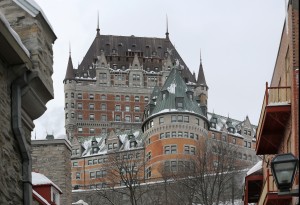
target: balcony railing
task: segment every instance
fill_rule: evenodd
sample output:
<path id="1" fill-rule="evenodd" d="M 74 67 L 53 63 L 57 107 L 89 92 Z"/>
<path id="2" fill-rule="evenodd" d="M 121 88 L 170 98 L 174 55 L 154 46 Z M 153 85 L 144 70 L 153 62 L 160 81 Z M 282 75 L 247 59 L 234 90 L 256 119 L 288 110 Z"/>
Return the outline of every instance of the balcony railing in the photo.
<path id="1" fill-rule="evenodd" d="M 261 137 L 263 133 L 262 133 L 264 126 L 266 116 L 266 112 L 267 108 L 278 108 L 286 106 L 290 106 L 291 98 L 291 87 L 287 86 L 277 87 L 268 87 L 268 83 L 266 81 L 266 88 L 264 97 L 261 110 L 258 126 L 257 131 L 257 137 L 259 142 L 259 138 Z M 258 143 L 255 145 L 257 146 L 260 144 Z"/>

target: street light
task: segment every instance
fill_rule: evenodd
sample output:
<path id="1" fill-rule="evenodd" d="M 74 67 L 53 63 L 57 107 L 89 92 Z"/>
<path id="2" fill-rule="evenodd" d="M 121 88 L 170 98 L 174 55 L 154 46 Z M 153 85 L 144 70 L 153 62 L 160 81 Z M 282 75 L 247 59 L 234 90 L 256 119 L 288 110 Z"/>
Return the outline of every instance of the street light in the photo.
<path id="1" fill-rule="evenodd" d="M 293 154 L 289 153 L 285 154 L 279 154 L 275 156 L 271 162 L 271 169 L 273 176 L 274 176 L 277 187 L 280 191 L 279 190 L 278 195 L 294 195 L 299 193 L 299 190 L 291 190 L 295 177 L 295 173 L 298 165 L 298 160 Z"/>

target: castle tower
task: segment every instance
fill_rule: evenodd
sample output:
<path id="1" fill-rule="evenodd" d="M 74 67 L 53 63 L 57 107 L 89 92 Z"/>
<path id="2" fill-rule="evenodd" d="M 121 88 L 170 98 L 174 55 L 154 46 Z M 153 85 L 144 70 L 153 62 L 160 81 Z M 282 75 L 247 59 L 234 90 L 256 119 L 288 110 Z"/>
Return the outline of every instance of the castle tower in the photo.
<path id="1" fill-rule="evenodd" d="M 205 115 L 200 108 L 194 98 L 193 92 L 187 86 L 180 74 L 180 70 L 175 66 L 171 71 L 164 85 L 158 95 L 154 94 L 151 96 L 157 96 L 157 100 L 153 101 L 152 99 L 151 109 L 146 109 L 144 115 L 145 119 L 142 125 L 142 129 L 146 137 L 145 139 L 145 150 L 147 162 L 145 171 L 147 179 L 163 177 L 173 172 L 192 170 L 193 165 L 190 160 L 195 154 L 197 145 L 202 137 L 206 137 L 208 133 L 208 121 Z"/>
<path id="2" fill-rule="evenodd" d="M 200 64 L 198 74 L 197 82 L 197 86 L 195 90 L 196 101 L 197 101 L 202 111 L 206 116 L 207 114 L 207 107 L 208 91 L 208 87 L 206 83 L 203 67 L 202 63 L 201 52 L 200 54 Z"/>
<path id="3" fill-rule="evenodd" d="M 65 125 L 66 133 L 68 137 L 69 141 L 72 137 L 76 127 L 76 123 L 75 118 L 76 120 L 75 103 L 75 86 L 76 88 L 75 74 L 73 69 L 73 65 L 71 56 L 71 52 L 70 50 L 67 68 L 65 77 L 63 81 L 64 85 L 65 101 Z"/>

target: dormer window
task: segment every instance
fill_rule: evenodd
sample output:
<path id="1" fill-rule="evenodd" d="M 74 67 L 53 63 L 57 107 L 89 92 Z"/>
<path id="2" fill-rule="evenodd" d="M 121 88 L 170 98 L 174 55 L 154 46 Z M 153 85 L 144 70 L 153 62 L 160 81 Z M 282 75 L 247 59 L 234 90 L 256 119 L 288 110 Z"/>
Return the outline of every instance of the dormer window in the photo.
<path id="1" fill-rule="evenodd" d="M 211 122 L 211 126 L 212 128 L 216 128 L 216 124 L 213 122 Z"/>
<path id="2" fill-rule="evenodd" d="M 184 106 L 183 97 L 176 97 L 175 100 L 177 110 L 178 109 L 183 109 Z"/>
<path id="3" fill-rule="evenodd" d="M 136 146 L 136 145 L 135 141 L 131 141 L 133 142 L 130 142 L 130 148 L 132 148 Z"/>

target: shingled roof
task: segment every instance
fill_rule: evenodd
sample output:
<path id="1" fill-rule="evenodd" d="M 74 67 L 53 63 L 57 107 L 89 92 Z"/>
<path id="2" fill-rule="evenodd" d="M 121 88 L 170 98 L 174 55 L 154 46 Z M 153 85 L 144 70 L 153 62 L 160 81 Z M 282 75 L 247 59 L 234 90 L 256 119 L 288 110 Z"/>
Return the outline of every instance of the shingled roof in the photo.
<path id="1" fill-rule="evenodd" d="M 197 84 L 198 86 L 201 85 L 207 86 L 206 82 L 203 68 L 202 63 L 200 60 L 200 64 L 198 73 Z"/>
<path id="2" fill-rule="evenodd" d="M 64 81 L 67 80 L 73 80 L 75 77 L 75 75 L 72 62 L 71 55 L 69 55 L 69 58 L 67 68 L 66 74 L 64 80 Z"/>
<path id="3" fill-rule="evenodd" d="M 168 38 L 143 37 L 129 36 L 101 35 L 99 33 L 97 29 L 97 33 L 95 38 L 82 61 L 76 70 L 77 76 L 80 76 L 82 72 L 89 70 L 89 77 L 94 78 L 96 73 L 92 66 L 95 61 L 97 56 L 99 56 L 101 52 L 104 52 L 108 62 L 112 66 L 113 65 L 119 69 L 124 65 L 127 70 L 132 62 L 133 58 L 132 53 L 138 53 L 140 59 L 143 58 L 143 69 L 147 71 L 161 71 L 163 63 L 167 56 L 171 53 L 172 60 L 178 59 L 183 68 L 182 76 L 186 80 L 192 82 L 196 82 L 195 78 L 190 71 L 171 42 Z"/>

